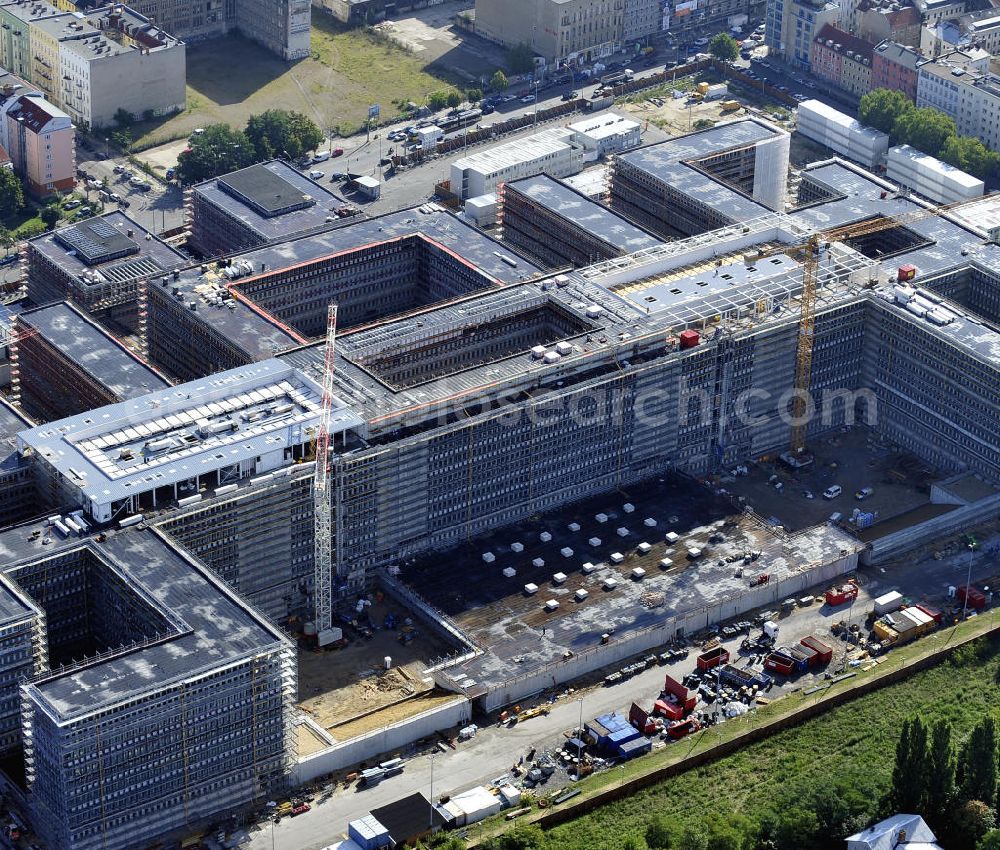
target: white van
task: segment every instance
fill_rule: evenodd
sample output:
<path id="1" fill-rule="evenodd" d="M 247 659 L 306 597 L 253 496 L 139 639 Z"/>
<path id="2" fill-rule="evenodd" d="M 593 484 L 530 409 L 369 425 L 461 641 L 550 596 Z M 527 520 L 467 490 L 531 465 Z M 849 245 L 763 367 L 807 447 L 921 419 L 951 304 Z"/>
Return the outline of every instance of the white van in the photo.
<path id="1" fill-rule="evenodd" d="M 331 155 L 330 151 L 323 151 L 315 154 L 312 158 L 312 162 L 317 163 L 323 162 L 330 159 Z"/>
<path id="2" fill-rule="evenodd" d="M 823 498 L 830 500 L 839 497 L 843 491 L 841 485 L 832 485 L 822 492 Z"/>

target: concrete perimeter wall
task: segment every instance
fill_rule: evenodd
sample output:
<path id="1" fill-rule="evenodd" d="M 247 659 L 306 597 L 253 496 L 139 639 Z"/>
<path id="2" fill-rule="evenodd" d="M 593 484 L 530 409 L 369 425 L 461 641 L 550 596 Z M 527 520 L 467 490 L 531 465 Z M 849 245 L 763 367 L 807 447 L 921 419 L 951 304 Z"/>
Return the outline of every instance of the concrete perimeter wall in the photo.
<path id="1" fill-rule="evenodd" d="M 308 782 L 337 770 L 355 766 L 382 754 L 398 750 L 413 742 L 439 731 L 470 722 L 472 710 L 471 702 L 466 697 L 457 697 L 454 701 L 437 708 L 430 709 L 400 722 L 336 744 L 325 750 L 303 757 L 292 770 L 290 785 L 295 786 Z"/>
<path id="2" fill-rule="evenodd" d="M 564 660 L 560 660 L 534 671 L 490 687 L 487 693 L 478 699 L 478 703 L 485 711 L 492 711 L 559 684 L 567 682 L 609 665 L 614 665 L 669 642 L 683 628 L 683 634 L 696 633 L 709 625 L 734 618 L 753 608 L 777 604 L 786 598 L 797 596 L 813 585 L 831 581 L 857 568 L 857 553 L 851 554 L 770 584 L 751 593 L 742 594 L 719 605 L 693 610 L 665 620 L 657 626 L 612 640 L 606 645 L 598 645 Z M 458 690 L 445 670 L 435 671 L 435 680 L 448 690 Z"/>
<path id="3" fill-rule="evenodd" d="M 904 529 L 871 542 L 862 559 L 866 565 L 876 565 L 900 556 L 918 547 L 962 530 L 968 530 L 977 523 L 994 519 L 1000 515 L 1000 493 L 969 505 L 963 506 L 915 526 Z"/>

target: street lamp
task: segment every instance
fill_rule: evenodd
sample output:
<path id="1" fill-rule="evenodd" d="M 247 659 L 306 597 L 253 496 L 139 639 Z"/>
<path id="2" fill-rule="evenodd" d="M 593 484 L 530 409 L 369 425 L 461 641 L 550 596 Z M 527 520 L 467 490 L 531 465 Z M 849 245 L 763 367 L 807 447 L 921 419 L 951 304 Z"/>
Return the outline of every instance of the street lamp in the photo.
<path id="1" fill-rule="evenodd" d="M 584 697 L 576 699 L 579 705 L 579 713 L 578 742 L 577 747 L 578 751 L 577 776 L 578 780 L 581 776 L 582 761 L 584 741 L 582 736 L 584 734 L 583 719 Z"/>
<path id="2" fill-rule="evenodd" d="M 969 561 L 967 575 L 967 579 L 963 601 L 963 606 L 962 619 L 965 619 L 967 611 L 969 591 L 971 584 L 971 575 L 975 550 L 978 544 L 976 540 L 970 537 L 966 545 L 969 550 Z"/>
<path id="3" fill-rule="evenodd" d="M 534 105 L 533 122 L 533 126 L 537 125 L 538 92 L 539 83 L 540 81 L 536 79 L 534 82 Z"/>
<path id="4" fill-rule="evenodd" d="M 429 800 L 430 804 L 429 809 L 429 828 L 433 831 L 433 805 L 434 793 L 433 789 L 434 783 L 434 766 L 436 755 L 436 753 L 432 753 L 430 757 L 430 796 Z"/>

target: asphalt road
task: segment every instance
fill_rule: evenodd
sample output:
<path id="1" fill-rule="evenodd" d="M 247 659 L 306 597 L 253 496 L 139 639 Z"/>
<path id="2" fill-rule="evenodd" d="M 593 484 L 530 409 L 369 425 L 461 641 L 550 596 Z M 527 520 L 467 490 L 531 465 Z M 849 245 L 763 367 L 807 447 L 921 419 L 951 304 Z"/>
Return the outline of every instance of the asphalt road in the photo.
<path id="1" fill-rule="evenodd" d="M 563 744 L 565 732 L 579 727 L 582 706 L 575 695 L 557 700 L 548 716 L 535 718 L 510 728 L 486 727 L 472 741 L 456 744 L 456 750 L 431 756 L 425 753 L 408 759 L 404 773 L 367 790 L 338 790 L 330 799 L 297 818 L 286 818 L 280 824 L 265 823 L 256 829 L 245 846 L 252 850 L 320 850 L 343 837 L 349 821 L 364 816 L 371 810 L 419 790 L 429 799 L 453 794 L 507 773 L 515 762 L 531 748 L 542 750 Z M 861 571 L 862 590 L 853 606 L 833 609 L 818 605 L 798 610 L 780 620 L 781 643 L 794 643 L 809 634 L 829 635 L 830 624 L 841 619 L 862 624 L 871 608 L 871 599 L 896 588 L 912 599 L 924 599 L 940 604 L 948 585 L 965 583 L 970 559 L 964 553 L 937 562 L 928 555 L 903 567 Z M 584 720 L 615 710 L 626 712 L 633 701 L 648 703 L 660 693 L 665 672 L 679 679 L 694 668 L 694 652 L 687 660 L 649 669 L 624 683 L 582 692 Z M 972 580 L 995 579 L 1000 568 L 997 557 L 980 554 L 973 563 Z M 1000 543 L 1000 535 L 981 541 L 983 552 Z M 725 643 L 735 657 L 740 637 Z M 770 693 L 804 685 L 801 678 Z M 831 638 L 836 653 L 848 645 Z M 711 728 L 700 734 L 712 735 Z"/>

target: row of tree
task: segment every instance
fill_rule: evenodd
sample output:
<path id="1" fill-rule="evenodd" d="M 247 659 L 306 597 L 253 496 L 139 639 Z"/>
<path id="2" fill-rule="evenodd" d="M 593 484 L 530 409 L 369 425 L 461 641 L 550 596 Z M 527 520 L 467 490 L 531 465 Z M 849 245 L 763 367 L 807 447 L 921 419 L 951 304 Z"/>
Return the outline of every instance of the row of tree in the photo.
<path id="1" fill-rule="evenodd" d="M 1000 175 L 1000 154 L 989 149 L 977 138 L 958 135 L 955 122 L 946 114 L 931 107 L 918 108 L 902 91 L 879 88 L 862 97 L 859 108 L 859 121 L 888 134 L 893 145 L 907 144 L 921 151 L 944 161 L 983 180 Z"/>
<path id="2" fill-rule="evenodd" d="M 185 183 L 194 183 L 274 158 L 293 160 L 319 147 L 324 139 L 324 134 L 317 125 L 302 113 L 283 110 L 269 110 L 259 115 L 251 116 L 243 130 L 236 130 L 226 124 L 211 125 L 192 139 L 191 146 L 179 155 L 177 170 L 178 178 Z"/>
<path id="3" fill-rule="evenodd" d="M 998 820 L 998 767 L 1000 760 L 996 723 L 992 716 L 986 716 L 974 727 L 966 741 L 956 750 L 952 740 L 952 725 L 946 720 L 940 720 L 930 728 L 918 717 L 905 721 L 897 744 L 891 789 L 885 801 L 885 812 L 921 813 L 936 834 L 949 836 L 948 846 L 975 848 L 979 850 L 1000 850 L 1000 829 L 996 829 Z"/>

